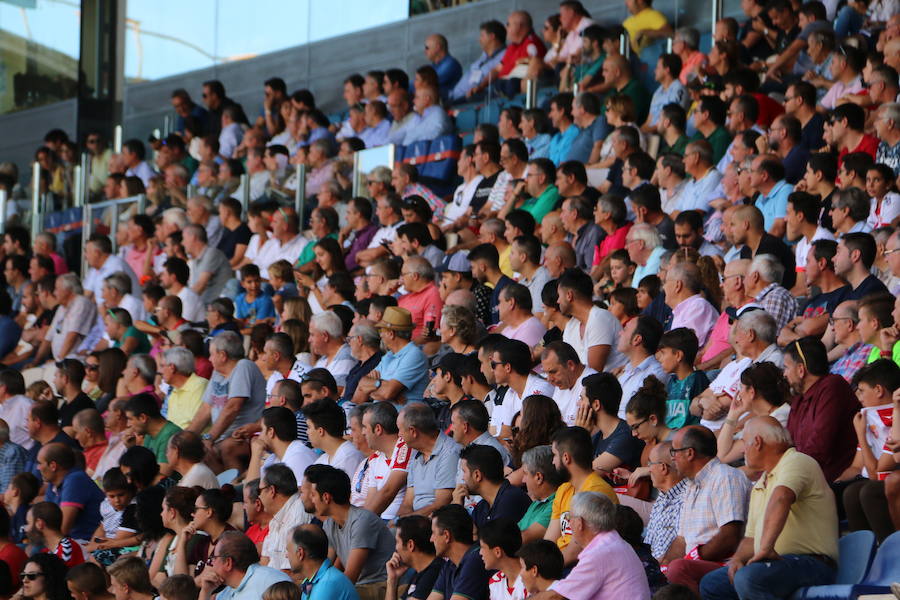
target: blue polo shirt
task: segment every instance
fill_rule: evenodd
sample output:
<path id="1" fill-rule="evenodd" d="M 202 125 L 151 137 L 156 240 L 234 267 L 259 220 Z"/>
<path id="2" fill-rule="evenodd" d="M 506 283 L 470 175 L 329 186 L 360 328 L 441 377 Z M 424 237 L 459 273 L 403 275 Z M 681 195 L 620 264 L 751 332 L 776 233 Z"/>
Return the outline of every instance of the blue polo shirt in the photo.
<path id="1" fill-rule="evenodd" d="M 793 191 L 793 186 L 783 179 L 775 184 L 768 194 L 760 194 L 755 203 L 762 213 L 764 218 L 764 227 L 766 231 L 770 230 L 776 219 L 785 217 L 788 197 Z"/>
<path id="2" fill-rule="evenodd" d="M 405 394 L 407 401 L 421 401 L 428 381 L 428 363 L 427 358 L 420 348 L 410 341 L 397 353 L 390 352 L 385 353 L 375 370 L 379 373 L 382 380 L 397 380 L 405 387 Z"/>
<path id="3" fill-rule="evenodd" d="M 267 589 L 273 584 L 284 581 L 290 582 L 291 578 L 280 570 L 254 563 L 249 567 L 239 585 L 234 588 L 227 586 L 217 595 L 217 600 L 259 600 Z"/>
<path id="4" fill-rule="evenodd" d="M 325 559 L 315 575 L 310 579 L 304 580 L 300 585 L 302 600 L 358 600 L 359 597 L 353 584 L 342 571 L 333 566 L 329 559 Z"/>
<path id="5" fill-rule="evenodd" d="M 71 530 L 68 535 L 76 540 L 90 540 L 101 519 L 99 507 L 105 498 L 104 494 L 100 489 L 83 470 L 73 470 L 68 472 L 59 486 L 49 485 L 46 493 L 45 500 L 57 504 L 62 508 L 67 506 L 77 508 L 79 511 Z"/>
<path id="6" fill-rule="evenodd" d="M 455 594 L 471 600 L 487 600 L 489 596 L 488 585 L 489 575 L 479 551 L 479 544 L 474 544 L 463 556 L 458 566 L 447 559 L 434 587 L 434 591 L 441 593 L 445 599 L 449 599 Z"/>
<path id="7" fill-rule="evenodd" d="M 517 522 L 524 516 L 531 504 L 529 496 L 520 488 L 512 485 L 504 478 L 492 505 L 488 504 L 487 500 L 482 498 L 474 508 L 472 513 L 472 517 L 476 527 L 481 527 L 486 523 L 503 517 Z"/>
<path id="8" fill-rule="evenodd" d="M 597 116 L 591 124 L 580 130 L 571 145 L 565 159 L 567 161 L 575 160 L 587 164 L 593 148 L 596 142 L 604 140 L 609 134 L 611 130 L 604 116 Z"/>
<path id="9" fill-rule="evenodd" d="M 565 161 L 576 138 L 580 134 L 580 129 L 572 123 L 565 132 L 558 132 L 551 137 L 549 148 L 549 157 L 552 162 L 558 166 Z"/>
<path id="10" fill-rule="evenodd" d="M 462 76 L 463 70 L 461 64 L 451 55 L 447 54 L 442 60 L 436 63 L 432 63 L 432 66 L 435 70 L 438 77 L 438 81 L 441 97 L 446 98 Z"/>

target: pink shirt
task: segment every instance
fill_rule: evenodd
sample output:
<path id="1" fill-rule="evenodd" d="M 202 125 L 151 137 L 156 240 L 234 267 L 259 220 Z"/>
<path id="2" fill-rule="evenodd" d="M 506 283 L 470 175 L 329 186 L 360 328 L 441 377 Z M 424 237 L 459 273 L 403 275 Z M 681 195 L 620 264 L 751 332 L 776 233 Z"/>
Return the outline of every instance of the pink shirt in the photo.
<path id="1" fill-rule="evenodd" d="M 697 73 L 698 71 L 697 65 L 704 65 L 707 61 L 707 56 L 698 50 L 693 52 L 687 60 L 683 64 L 679 79 L 683 85 L 687 85 L 688 74 L 692 72 Z"/>
<path id="2" fill-rule="evenodd" d="M 729 318 L 725 312 L 721 313 L 712 330 L 709 336 L 709 345 L 706 351 L 700 359 L 704 362 L 710 360 L 724 350 L 731 348 L 731 346 L 728 342 L 728 337 L 730 329 Z"/>
<path id="3" fill-rule="evenodd" d="M 704 346 L 719 316 L 718 311 L 699 293 L 684 300 L 674 308 L 671 329 L 686 327 L 693 330 L 697 336 L 700 348 Z"/>
<path id="4" fill-rule="evenodd" d="M 54 264 L 55 275 L 60 275 L 64 274 L 68 272 L 68 267 L 65 261 L 61 256 L 56 253 L 51 253 L 50 256 Z"/>
<path id="5" fill-rule="evenodd" d="M 614 531 L 597 534 L 579 554 L 577 564 L 567 577 L 552 584 L 549 588 L 570 600 L 620 600 L 626 598 L 636 600 L 648 600 L 652 597 L 642 563 L 632 548 Z"/>
<path id="6" fill-rule="evenodd" d="M 398 306 L 410 310 L 415 328 L 413 332 L 414 338 L 422 334 L 425 324 L 429 321 L 435 321 L 435 328 L 439 327 L 443 304 L 437 286 L 431 282 L 428 286 L 417 292 L 407 294 L 398 298 Z"/>
<path id="7" fill-rule="evenodd" d="M 546 328 L 537 317 L 532 316 L 531 318 L 527 319 L 515 327 L 506 327 L 502 330 L 502 334 L 507 338 L 521 341 L 525 343 L 530 347 L 536 346 L 546 332 Z"/>
<path id="8" fill-rule="evenodd" d="M 606 236 L 595 249 L 592 265 L 598 265 L 610 254 L 614 251 L 625 248 L 625 242 L 628 232 L 632 226 L 632 223 L 627 223 L 613 232 L 613 233 Z"/>
<path id="9" fill-rule="evenodd" d="M 152 244 L 148 242 L 145 251 L 142 252 L 137 250 L 134 246 L 129 246 L 125 254 L 124 259 L 125 261 L 137 276 L 139 280 L 144 275 L 145 271 L 146 259 L 147 253 L 152 251 Z"/>

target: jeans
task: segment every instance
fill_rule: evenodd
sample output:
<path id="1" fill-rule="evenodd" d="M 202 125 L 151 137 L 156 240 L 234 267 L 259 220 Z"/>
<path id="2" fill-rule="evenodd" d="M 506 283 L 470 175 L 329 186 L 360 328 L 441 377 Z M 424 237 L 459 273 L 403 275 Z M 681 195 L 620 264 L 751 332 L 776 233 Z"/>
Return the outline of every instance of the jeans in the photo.
<path id="1" fill-rule="evenodd" d="M 817 585 L 827 585 L 833 583 L 836 571 L 818 558 L 808 555 L 783 554 L 779 561 L 753 563 L 738 570 L 734 578 L 734 585 L 729 580 L 727 566 L 708 573 L 701 581 L 700 588 L 702 600 L 755 600 L 782 599 L 788 598 L 799 588 Z"/>
<path id="2" fill-rule="evenodd" d="M 834 28 L 836 37 L 840 39 L 846 36 L 858 33 L 864 22 L 864 16 L 849 6 L 845 5 L 839 11 L 836 17 Z"/>

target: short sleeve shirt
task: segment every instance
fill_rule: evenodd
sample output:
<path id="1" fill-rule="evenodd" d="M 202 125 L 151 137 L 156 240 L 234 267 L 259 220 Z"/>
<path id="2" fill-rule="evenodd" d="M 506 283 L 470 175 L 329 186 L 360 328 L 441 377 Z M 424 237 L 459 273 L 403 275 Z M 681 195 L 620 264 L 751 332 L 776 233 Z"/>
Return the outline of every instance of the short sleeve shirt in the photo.
<path id="1" fill-rule="evenodd" d="M 435 496 L 434 492 L 438 489 L 453 489 L 456 485 L 456 477 L 461 447 L 451 438 L 440 432 L 427 462 L 421 452 L 415 452 L 409 468 L 408 485 L 414 488 L 413 509 L 417 510 L 434 502 Z"/>
<path id="2" fill-rule="evenodd" d="M 342 563 L 346 565 L 351 551 L 358 548 L 369 549 L 369 554 L 359 574 L 356 584 L 361 585 L 386 580 L 385 564 L 390 558 L 394 550 L 395 544 L 394 538 L 380 518 L 371 511 L 351 505 L 346 521 L 341 528 L 331 517 L 324 522 L 323 527 L 330 544 L 335 550 Z"/>
<path id="3" fill-rule="evenodd" d="M 149 433 L 144 435 L 143 446 L 151 450 L 156 457 L 159 463 L 168 463 L 166 456 L 166 448 L 171 437 L 182 430 L 180 427 L 167 420 L 162 428 L 156 436 L 151 436 Z"/>
<path id="4" fill-rule="evenodd" d="M 222 411 L 230 398 L 243 398 L 244 402 L 233 422 L 219 438 L 221 440 L 229 437 L 234 430 L 245 424 L 258 421 L 261 416 L 265 401 L 265 381 L 258 367 L 251 361 L 247 359 L 240 359 L 227 379 L 215 370 L 204 392 L 203 401 L 211 406 L 211 417 L 213 422 L 217 421 Z"/>
<path id="5" fill-rule="evenodd" d="M 387 352 L 381 360 L 376 368 L 382 380 L 397 380 L 405 387 L 404 393 L 407 401 L 421 400 L 428 381 L 427 370 L 427 359 L 422 350 L 412 343 L 408 343 L 397 353 Z"/>
<path id="6" fill-rule="evenodd" d="M 639 465 L 644 446 L 644 442 L 632 435 L 630 428 L 624 420 L 620 420 L 614 431 L 607 438 L 602 437 L 602 431 L 595 434 L 592 439 L 595 457 L 606 452 L 620 459 L 625 467 L 631 469 L 635 468 Z"/>
<path id="7" fill-rule="evenodd" d="M 100 521 L 100 506 L 105 498 L 104 494 L 83 470 L 72 470 L 67 473 L 60 486 L 50 484 L 44 500 L 57 504 L 61 507 L 71 506 L 77 508 L 79 512 L 70 532 L 71 537 L 77 540 L 89 540 Z"/>
<path id="8" fill-rule="evenodd" d="M 563 332 L 563 340 L 574 348 L 582 363 L 587 365 L 589 349 L 595 346 L 603 345 L 610 346 L 610 353 L 607 363 L 610 368 L 620 366 L 625 362 L 616 347 L 616 340 L 623 330 L 620 322 L 607 310 L 597 307 L 592 307 L 582 335 L 580 320 L 573 318 L 569 320 Z"/>
<path id="9" fill-rule="evenodd" d="M 552 515 L 553 502 L 554 502 L 556 493 L 555 492 L 545 499 L 532 501 L 522 518 L 518 521 L 518 526 L 521 531 L 525 531 L 534 524 L 539 524 L 545 528 L 548 528 Z"/>
<path id="10" fill-rule="evenodd" d="M 571 542 L 572 532 L 569 516 L 570 505 L 572 498 L 576 492 L 571 482 L 564 482 L 557 490 L 552 509 L 552 519 L 560 519 L 560 537 L 557 541 L 557 545 L 561 548 L 565 547 Z M 598 492 L 606 496 L 615 504 L 619 503 L 616 493 L 610 485 L 596 472 L 592 472 L 585 481 L 577 492 Z"/>
<path id="11" fill-rule="evenodd" d="M 481 527 L 486 523 L 499 518 L 507 518 L 517 522 L 522 518 L 530 506 L 531 502 L 528 496 L 521 488 L 513 486 L 504 479 L 492 505 L 488 504 L 487 500 L 483 499 L 475 506 L 472 516 L 476 527 Z"/>
<path id="12" fill-rule="evenodd" d="M 480 555 L 479 545 L 475 544 L 469 549 L 457 565 L 448 560 L 444 564 L 443 568 L 434 586 L 434 591 L 443 595 L 444 600 L 448 600 L 455 594 L 471 600 L 485 600 L 489 598 L 488 586 L 489 574 Z"/>

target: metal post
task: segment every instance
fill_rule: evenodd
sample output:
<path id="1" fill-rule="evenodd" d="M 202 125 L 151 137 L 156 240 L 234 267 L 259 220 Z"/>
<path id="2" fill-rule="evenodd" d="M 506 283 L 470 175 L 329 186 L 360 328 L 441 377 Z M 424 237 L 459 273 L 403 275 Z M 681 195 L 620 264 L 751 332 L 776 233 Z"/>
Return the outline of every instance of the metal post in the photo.
<path id="1" fill-rule="evenodd" d="M 91 161 L 91 156 L 87 153 L 81 153 L 80 162 L 82 177 L 82 187 L 81 194 L 77 200 L 76 198 L 76 206 L 84 205 L 90 193 Z M 81 204 L 77 204 L 80 200 Z"/>
<path id="2" fill-rule="evenodd" d="M 247 214 L 250 200 L 250 179 L 249 175 L 245 173 L 240 176 L 240 187 L 242 192 L 240 199 L 242 206 L 242 214 Z"/>
<path id="3" fill-rule="evenodd" d="M 93 232 L 93 212 L 90 204 L 86 203 L 83 207 L 82 238 L 82 249 L 85 245 L 90 238 Z M 82 278 L 86 277 L 87 271 L 86 253 L 82 250 L 81 257 L 80 273 Z"/>
<path id="4" fill-rule="evenodd" d="M 39 162 L 33 162 L 32 184 L 31 235 L 33 240 L 41 230 L 40 216 L 41 206 L 41 193 L 40 189 L 41 177 L 41 168 Z"/>
<path id="5" fill-rule="evenodd" d="M 145 214 L 146 206 L 146 194 L 139 194 L 137 197 L 137 201 L 138 209 L 137 214 Z"/>
<path id="6" fill-rule="evenodd" d="M 716 24 L 723 14 L 723 0 L 712 0 L 712 13 L 711 30 L 711 34 L 713 41 L 715 38 L 715 30 Z"/>
<path id="7" fill-rule="evenodd" d="M 626 59 L 630 58 L 631 47 L 630 45 L 629 38 L 627 33 L 622 33 L 619 40 L 620 46 L 620 52 Z"/>
<path id="8" fill-rule="evenodd" d="M 297 188 L 295 192 L 295 210 L 302 224 L 302 221 L 305 208 L 306 195 L 305 194 L 306 166 L 307 165 L 301 164 L 297 166 Z M 353 185 L 357 185 L 355 181 Z"/>
<path id="9" fill-rule="evenodd" d="M 155 128 L 152 133 L 152 135 L 155 139 L 159 140 L 163 139 L 161 136 L 161 132 L 159 128 Z M 155 165 L 156 159 L 159 153 L 157 150 L 153 150 L 152 155 L 153 160 Z"/>
<path id="10" fill-rule="evenodd" d="M 84 186 L 83 185 L 83 173 L 81 165 L 75 165 L 73 169 L 73 206 L 78 207 L 83 205 L 83 199 L 82 195 Z"/>
<path id="11" fill-rule="evenodd" d="M 537 85 L 537 81 L 533 79 L 527 79 L 526 82 L 526 94 L 525 103 L 526 109 L 531 109 L 535 108 L 536 102 Z"/>
<path id="12" fill-rule="evenodd" d="M 118 252 L 117 232 L 119 224 L 119 204 L 116 203 L 111 206 L 112 210 L 112 215 L 110 237 L 112 242 L 113 254 L 117 254 Z"/>
<path id="13" fill-rule="evenodd" d="M 188 184 L 186 188 L 186 195 L 188 199 L 189 199 L 195 196 L 197 192 L 196 193 L 197 187 L 191 184 Z"/>
<path id="14" fill-rule="evenodd" d="M 577 97 L 579 93 L 579 84 L 578 82 L 574 82 L 572 86 L 572 92 L 573 96 Z"/>
<path id="15" fill-rule="evenodd" d="M 672 37 L 668 37 L 667 39 L 666 37 L 666 51 L 667 55 L 672 53 L 673 41 L 674 41 Z"/>
<path id="16" fill-rule="evenodd" d="M 169 114 L 164 116 L 164 120 L 163 133 L 167 138 L 170 132 L 170 118 Z"/>
<path id="17" fill-rule="evenodd" d="M 118 154 L 122 151 L 123 134 L 123 130 L 122 125 L 116 125 L 114 131 L 114 138 L 113 151 Z"/>
<path id="18" fill-rule="evenodd" d="M 8 194 L 6 189 L 0 189 L 0 234 L 5 233 L 6 218 L 7 212 L 7 208 Z"/>

